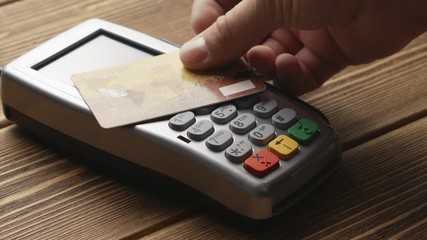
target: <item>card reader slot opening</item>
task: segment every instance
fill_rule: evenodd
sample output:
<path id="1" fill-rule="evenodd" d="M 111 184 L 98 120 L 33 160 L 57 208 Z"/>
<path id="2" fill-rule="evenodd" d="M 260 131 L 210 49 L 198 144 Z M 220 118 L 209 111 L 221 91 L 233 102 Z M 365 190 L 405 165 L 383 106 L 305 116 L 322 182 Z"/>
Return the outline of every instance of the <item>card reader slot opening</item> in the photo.
<path id="1" fill-rule="evenodd" d="M 191 140 L 181 135 L 180 134 L 177 138 L 188 144 L 189 142 L 190 144 Z"/>

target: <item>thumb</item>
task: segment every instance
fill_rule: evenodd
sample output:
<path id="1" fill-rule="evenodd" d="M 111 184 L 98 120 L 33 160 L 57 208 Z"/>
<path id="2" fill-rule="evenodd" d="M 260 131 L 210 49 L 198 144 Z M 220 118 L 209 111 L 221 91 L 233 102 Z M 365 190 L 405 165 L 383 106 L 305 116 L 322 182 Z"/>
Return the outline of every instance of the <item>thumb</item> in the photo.
<path id="1" fill-rule="evenodd" d="M 274 9 L 270 8 L 266 8 L 264 2 L 273 2 L 267 1 L 249 0 L 251 1 L 242 1 L 224 15 L 220 16 L 211 26 L 194 38 L 182 46 L 181 51 L 181 60 L 186 67 L 190 69 L 203 69 L 210 68 L 225 64 L 242 56 L 253 46 L 257 44 L 276 27 L 271 17 L 271 13 Z"/>

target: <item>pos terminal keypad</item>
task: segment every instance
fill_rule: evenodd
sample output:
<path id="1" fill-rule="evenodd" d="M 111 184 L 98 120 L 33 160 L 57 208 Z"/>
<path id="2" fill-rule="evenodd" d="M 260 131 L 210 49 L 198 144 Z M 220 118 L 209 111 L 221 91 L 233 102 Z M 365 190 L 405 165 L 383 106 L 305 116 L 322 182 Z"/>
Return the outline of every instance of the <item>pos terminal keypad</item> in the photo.
<path id="1" fill-rule="evenodd" d="M 231 164 L 243 164 L 245 170 L 256 177 L 261 178 L 267 175 L 280 167 L 280 161 L 292 161 L 292 157 L 298 153 L 301 145 L 309 145 L 321 131 L 315 121 L 307 118 L 300 118 L 295 110 L 286 106 L 279 106 L 277 101 L 273 99 L 266 99 L 260 100 L 258 94 L 253 96 L 213 107 L 209 114 L 209 120 L 207 119 L 196 121 L 196 115 L 191 111 L 180 113 L 172 117 L 169 121 L 169 127 L 174 130 L 179 131 L 185 131 L 186 136 L 192 141 L 205 142 L 206 151 L 223 152 L 223 159 L 216 159 L 220 161 L 228 160 Z M 255 145 L 257 148 L 256 152 L 254 149 Z M 222 129 L 216 130 L 219 126 Z"/>

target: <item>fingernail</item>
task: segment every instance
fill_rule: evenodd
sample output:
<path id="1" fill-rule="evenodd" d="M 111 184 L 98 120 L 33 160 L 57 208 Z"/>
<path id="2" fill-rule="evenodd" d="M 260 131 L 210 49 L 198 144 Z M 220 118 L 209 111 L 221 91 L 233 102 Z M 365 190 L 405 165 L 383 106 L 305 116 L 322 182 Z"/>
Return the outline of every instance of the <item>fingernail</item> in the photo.
<path id="1" fill-rule="evenodd" d="M 182 46 L 180 54 L 181 60 L 184 64 L 195 64 L 199 63 L 203 61 L 207 58 L 208 54 L 208 53 L 204 38 L 201 36 L 197 36 L 197 37 L 189 41 Z"/>

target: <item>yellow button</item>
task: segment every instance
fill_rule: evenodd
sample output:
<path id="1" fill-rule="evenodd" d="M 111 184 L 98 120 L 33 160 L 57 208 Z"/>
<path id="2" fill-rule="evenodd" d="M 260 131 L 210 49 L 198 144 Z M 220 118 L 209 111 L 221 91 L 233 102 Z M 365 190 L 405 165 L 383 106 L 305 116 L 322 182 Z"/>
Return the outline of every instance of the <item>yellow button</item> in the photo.
<path id="1" fill-rule="evenodd" d="M 268 146 L 269 150 L 275 154 L 281 159 L 286 160 L 290 158 L 293 155 L 298 152 L 298 144 L 296 141 L 285 135 L 279 135 L 279 136 L 269 143 Z"/>

